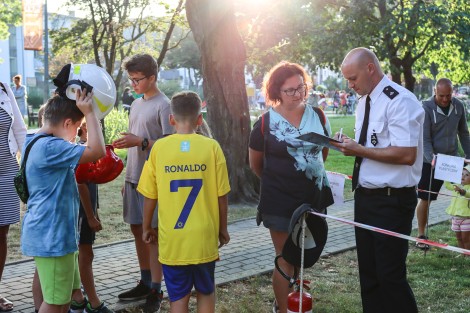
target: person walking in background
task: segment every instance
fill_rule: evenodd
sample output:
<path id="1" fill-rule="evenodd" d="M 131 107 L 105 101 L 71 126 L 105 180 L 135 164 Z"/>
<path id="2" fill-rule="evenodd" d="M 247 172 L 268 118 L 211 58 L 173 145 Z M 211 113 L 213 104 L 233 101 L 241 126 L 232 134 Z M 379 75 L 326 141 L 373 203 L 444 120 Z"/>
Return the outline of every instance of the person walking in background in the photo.
<path id="1" fill-rule="evenodd" d="M 348 108 L 347 93 L 343 90 L 341 90 L 340 95 L 340 104 L 341 112 L 345 115 L 347 114 L 349 110 Z"/>
<path id="2" fill-rule="evenodd" d="M 201 100 L 196 93 L 188 91 L 179 93 L 173 96 L 171 102 L 171 123 L 176 129 L 176 134 L 168 136 L 156 142 L 144 167 L 138 186 L 138 191 L 145 196 L 144 204 L 143 241 L 154 244 L 158 236 L 159 246 L 159 258 L 163 266 L 165 281 L 170 301 L 170 312 L 175 313 L 188 312 L 188 305 L 192 287 L 196 290 L 198 312 L 215 312 L 215 261 L 219 259 L 218 249 L 229 242 L 230 238 L 227 228 L 228 193 L 230 188 L 225 157 L 219 144 L 214 140 L 194 132 L 202 125 Z M 158 212 L 158 233 L 151 224 L 157 201 L 159 205 Z M 185 190 L 190 191 L 189 197 Z M 188 167 L 193 170 L 182 169 Z"/>
<path id="3" fill-rule="evenodd" d="M 17 154 L 21 153 L 27 130 L 13 93 L 8 84 L 0 82 L 0 280 L 1 280 L 7 256 L 7 241 L 10 225 L 18 223 L 20 219 L 20 200 L 17 194 L 13 183 L 13 179 L 19 169 L 17 158 Z M 0 295 L 0 311 L 7 311 L 13 309 L 13 303 Z"/>
<path id="4" fill-rule="evenodd" d="M 13 77 L 13 80 L 14 84 L 12 90 L 21 113 L 23 117 L 27 117 L 27 93 L 26 86 L 22 85 L 22 76 L 18 74 Z"/>
<path id="5" fill-rule="evenodd" d="M 285 242 L 288 236 L 288 227 L 293 213 L 300 205 L 307 203 L 320 211 L 325 209 L 333 203 L 333 198 L 324 166 L 324 161 L 329 150 L 318 145 L 295 138 L 309 132 L 315 132 L 320 134 L 331 133 L 330 125 L 325 115 L 320 116 L 314 108 L 304 102 L 308 94 L 309 76 L 301 66 L 295 63 L 281 62 L 272 68 L 266 76 L 262 86 L 267 102 L 272 107 L 255 124 L 250 135 L 249 150 L 249 160 L 251 169 L 261 180 L 261 187 L 258 214 L 265 227 L 269 229 L 276 255 L 280 255 Z M 287 309 L 287 298 L 290 291 L 289 283 L 275 268 L 272 278 L 272 284 L 275 296 L 275 300 L 273 304 L 273 312 L 285 313 Z M 286 274 L 292 277 L 294 273 L 294 266 L 280 258 L 279 265 Z"/>
<path id="6" fill-rule="evenodd" d="M 354 92 L 350 91 L 347 99 L 348 103 L 349 114 L 354 114 L 355 110 L 355 106 L 357 99 L 357 98 Z"/>
<path id="7" fill-rule="evenodd" d="M 137 94 L 144 94 L 141 98 L 135 100 L 132 105 L 132 113 L 129 118 L 129 131 L 122 133 L 122 137 L 113 142 L 113 146 L 120 149 L 128 148 L 125 183 L 123 189 L 123 213 L 124 221 L 129 224 L 134 237 L 141 275 L 141 279 L 138 285 L 130 290 L 117 295 L 120 300 L 133 301 L 146 298 L 145 311 L 150 312 L 158 311 L 163 295 L 161 291 L 162 271 L 161 265 L 158 260 L 158 245 L 148 245 L 142 239 L 143 206 L 144 198 L 137 190 L 137 185 L 145 162 L 154 143 L 159 139 L 175 132 L 169 121 L 170 111 L 170 100 L 158 88 L 157 84 L 158 66 L 156 60 L 148 54 L 138 54 L 124 61 L 122 66 L 129 76 L 129 81 Z M 155 210 L 152 226 L 158 228 L 158 210 Z"/>
<path id="8" fill-rule="evenodd" d="M 410 91 L 388 79 L 383 73 L 376 55 L 371 50 L 364 48 L 355 48 L 348 53 L 342 62 L 341 71 L 348 82 L 348 86 L 362 96 L 358 104 L 355 127 L 355 140 L 346 136 L 338 138 L 343 143 L 333 143 L 346 156 L 356 156 L 352 180 L 354 193 L 354 221 L 403 234 L 410 235 L 416 202 L 416 185 L 419 180 L 422 165 L 424 112 L 418 100 Z M 405 240 L 356 227 L 355 230 L 363 312 L 368 313 L 417 312 L 417 307 L 413 292 L 407 281 L 406 262 L 409 243 Z"/>
<path id="9" fill-rule="evenodd" d="M 416 214 L 418 222 L 418 237 L 422 239 L 427 239 L 426 228 L 428 221 L 428 212 L 431 202 L 437 199 L 437 193 L 442 188 L 443 181 L 434 178 L 434 172 L 432 166 L 433 156 L 439 154 L 444 154 L 454 156 L 458 156 L 458 143 L 460 142 L 466 158 L 470 158 L 470 136 L 467 124 L 466 115 L 466 110 L 464 104 L 456 98 L 452 97 L 453 88 L 452 83 L 448 78 L 441 78 L 436 83 L 433 96 L 423 102 L 423 106 L 425 113 L 424 131 L 423 135 L 424 143 L 423 168 L 418 187 L 422 191 L 418 191 L 419 202 L 416 208 Z M 429 245 L 417 242 L 416 246 L 423 250 L 429 250 Z"/>
<path id="10" fill-rule="evenodd" d="M 453 191 L 453 197 L 449 206 L 446 210 L 447 213 L 452 216 L 452 224 L 451 228 L 455 233 L 459 248 L 470 250 L 470 200 L 469 202 L 470 194 L 470 165 L 466 165 L 463 170 L 462 173 L 461 185 L 454 184 L 446 181 L 444 186 L 448 189 Z"/>
<path id="11" fill-rule="evenodd" d="M 130 113 L 130 108 L 132 104 L 135 99 L 129 87 L 126 87 L 123 92 L 121 99 L 122 101 L 123 109 L 129 113 Z"/>
<path id="12" fill-rule="evenodd" d="M 333 110 L 335 114 L 337 114 L 339 113 L 340 101 L 340 95 L 338 90 L 336 90 L 333 95 Z"/>

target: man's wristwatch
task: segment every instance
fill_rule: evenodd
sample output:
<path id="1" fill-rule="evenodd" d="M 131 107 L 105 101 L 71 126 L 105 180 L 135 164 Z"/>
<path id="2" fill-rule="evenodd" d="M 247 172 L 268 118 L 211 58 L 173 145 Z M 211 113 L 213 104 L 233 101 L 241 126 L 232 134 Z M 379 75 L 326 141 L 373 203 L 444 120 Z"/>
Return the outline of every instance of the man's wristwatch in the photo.
<path id="1" fill-rule="evenodd" d="M 147 148 L 149 144 L 148 138 L 144 138 L 141 144 L 142 151 L 145 151 Z"/>

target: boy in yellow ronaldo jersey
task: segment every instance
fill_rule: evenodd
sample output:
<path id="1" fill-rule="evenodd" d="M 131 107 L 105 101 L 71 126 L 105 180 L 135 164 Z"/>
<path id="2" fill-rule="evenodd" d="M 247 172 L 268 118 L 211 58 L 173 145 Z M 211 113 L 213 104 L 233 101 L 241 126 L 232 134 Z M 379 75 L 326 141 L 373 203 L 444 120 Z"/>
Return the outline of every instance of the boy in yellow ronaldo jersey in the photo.
<path id="1" fill-rule="evenodd" d="M 189 298 L 193 285 L 197 292 L 198 312 L 215 312 L 215 285 L 214 280 L 215 262 L 219 257 L 218 248 L 228 243 L 230 239 L 227 229 L 227 195 L 230 189 L 225 157 L 218 143 L 215 140 L 195 133 L 198 126 L 202 124 L 201 101 L 195 92 L 181 92 L 171 98 L 171 108 L 170 123 L 176 128 L 176 133 L 158 140 L 154 145 L 144 166 L 137 189 L 144 197 L 143 240 L 148 243 L 157 243 L 157 233 L 150 224 L 158 200 L 158 231 L 159 259 L 163 266 L 163 271 L 170 302 L 171 312 L 188 312 Z"/>

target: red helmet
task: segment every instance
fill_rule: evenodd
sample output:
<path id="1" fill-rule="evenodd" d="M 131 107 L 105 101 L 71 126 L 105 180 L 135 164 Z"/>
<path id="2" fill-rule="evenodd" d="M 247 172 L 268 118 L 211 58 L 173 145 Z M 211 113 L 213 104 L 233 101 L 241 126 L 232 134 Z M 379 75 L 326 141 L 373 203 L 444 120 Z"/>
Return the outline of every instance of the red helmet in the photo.
<path id="1" fill-rule="evenodd" d="M 77 183 L 88 183 L 103 184 L 111 181 L 118 177 L 122 171 L 124 167 L 122 160 L 114 153 L 114 149 L 112 145 L 106 145 L 106 155 L 95 162 L 85 163 L 78 166 L 75 174 L 76 176 Z"/>

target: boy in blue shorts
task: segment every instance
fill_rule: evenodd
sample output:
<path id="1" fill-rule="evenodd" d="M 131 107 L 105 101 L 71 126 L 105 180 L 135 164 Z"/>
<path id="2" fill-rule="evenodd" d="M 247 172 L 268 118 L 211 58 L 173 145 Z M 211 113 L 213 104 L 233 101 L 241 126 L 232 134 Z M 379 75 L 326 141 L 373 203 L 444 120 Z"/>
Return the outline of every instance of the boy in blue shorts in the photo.
<path id="1" fill-rule="evenodd" d="M 44 111 L 44 124 L 37 133 L 26 138 L 25 146 L 38 136 L 42 137 L 37 140 L 31 148 L 25 167 L 29 192 L 28 206 L 23 219 L 21 239 L 21 249 L 23 254 L 34 257 L 40 281 L 44 300 L 38 313 L 60 313 L 67 312 L 71 299 L 72 291 L 80 288 L 80 280 L 77 253 L 79 199 L 74 171 L 74 167 L 78 164 L 92 162 L 97 160 L 105 155 L 104 139 L 99 126 L 99 122 L 92 109 L 92 93 L 76 91 L 76 100 L 70 100 L 60 95 L 56 95 L 49 99 Z M 86 145 L 82 146 L 74 144 L 78 128 L 82 122 L 84 116 L 88 127 L 88 141 Z"/>
<path id="2" fill-rule="evenodd" d="M 170 122 L 175 128 L 177 133 L 161 139 L 155 143 L 144 166 L 137 189 L 144 197 L 143 240 L 148 243 L 156 243 L 158 236 L 159 259 L 163 267 L 163 272 L 170 301 L 171 312 L 176 313 L 188 312 L 188 305 L 191 291 L 194 286 L 197 292 L 198 312 L 215 312 L 215 285 L 214 280 L 215 262 L 219 257 L 218 248 L 228 243 L 230 239 L 227 228 L 227 210 L 228 204 L 227 195 L 230 189 L 225 158 L 220 146 L 215 140 L 195 133 L 198 126 L 202 124 L 201 101 L 195 92 L 181 92 L 172 97 Z M 158 235 L 151 225 L 152 216 L 158 200 Z"/>

